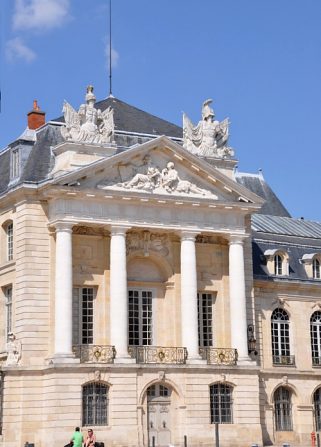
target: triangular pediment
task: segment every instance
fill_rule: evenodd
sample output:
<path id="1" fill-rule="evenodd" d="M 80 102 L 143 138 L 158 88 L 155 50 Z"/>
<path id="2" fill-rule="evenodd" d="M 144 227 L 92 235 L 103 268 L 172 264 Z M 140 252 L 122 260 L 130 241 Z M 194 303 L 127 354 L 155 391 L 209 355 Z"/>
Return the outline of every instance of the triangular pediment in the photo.
<path id="1" fill-rule="evenodd" d="M 82 189 L 94 189 L 116 194 L 146 196 L 160 196 L 188 198 L 224 202 L 246 202 L 260 205 L 263 201 L 257 196 L 203 160 L 187 151 L 180 145 L 165 137 L 159 138 L 131 148 L 105 159 L 95 162 L 90 165 L 55 179 L 54 183 L 62 185 L 72 185 Z"/>

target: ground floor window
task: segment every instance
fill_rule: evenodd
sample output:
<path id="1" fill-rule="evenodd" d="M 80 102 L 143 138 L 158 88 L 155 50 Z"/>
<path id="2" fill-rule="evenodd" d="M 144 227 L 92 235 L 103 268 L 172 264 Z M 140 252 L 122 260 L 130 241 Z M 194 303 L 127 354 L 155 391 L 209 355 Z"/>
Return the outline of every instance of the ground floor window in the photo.
<path id="1" fill-rule="evenodd" d="M 82 400 L 82 426 L 103 425 L 108 425 L 108 386 L 97 382 L 98 383 L 89 383 L 83 387 Z"/>
<path id="2" fill-rule="evenodd" d="M 290 390 L 284 387 L 279 387 L 275 392 L 274 398 L 275 406 L 275 425 L 276 431 L 293 431 L 292 422 L 292 394 Z"/>
<path id="3" fill-rule="evenodd" d="M 228 385 L 224 384 L 214 384 L 210 386 L 210 399 L 211 421 L 212 424 L 217 423 L 226 424 L 233 423 L 232 402 L 232 387 Z"/>

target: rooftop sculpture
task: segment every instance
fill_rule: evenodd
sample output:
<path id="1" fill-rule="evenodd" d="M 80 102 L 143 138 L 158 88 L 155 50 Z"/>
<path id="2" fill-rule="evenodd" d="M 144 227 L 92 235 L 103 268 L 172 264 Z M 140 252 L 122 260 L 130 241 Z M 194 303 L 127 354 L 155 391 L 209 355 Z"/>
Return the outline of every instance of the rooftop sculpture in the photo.
<path id="1" fill-rule="evenodd" d="M 114 128 L 113 109 L 109 106 L 103 113 L 101 110 L 94 107 L 96 100 L 93 90 L 94 90 L 93 86 L 87 86 L 86 103 L 81 105 L 78 112 L 67 102 L 65 101 L 63 106 L 63 110 L 66 126 L 61 128 L 61 132 L 64 139 L 68 141 L 92 143 L 101 144 L 112 143 L 113 141 Z"/>
<path id="2" fill-rule="evenodd" d="M 234 156 L 234 150 L 227 145 L 228 141 L 229 131 L 228 127 L 229 123 L 228 119 L 226 119 L 221 122 L 215 120 L 215 114 L 210 105 L 212 102 L 211 98 L 203 102 L 202 111 L 202 120 L 195 126 L 185 113 L 183 115 L 183 146 L 189 151 L 195 154 L 206 157 L 225 158 L 230 158 Z"/>

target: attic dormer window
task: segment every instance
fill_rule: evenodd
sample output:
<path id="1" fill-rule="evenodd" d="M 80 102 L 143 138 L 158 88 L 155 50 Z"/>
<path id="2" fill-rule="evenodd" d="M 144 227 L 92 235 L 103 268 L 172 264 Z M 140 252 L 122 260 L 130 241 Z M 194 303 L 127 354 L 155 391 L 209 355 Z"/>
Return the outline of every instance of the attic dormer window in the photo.
<path id="1" fill-rule="evenodd" d="M 321 253 L 307 253 L 309 254 L 304 254 L 300 262 L 303 264 L 307 275 L 309 279 L 321 279 Z"/>
<path id="2" fill-rule="evenodd" d="M 12 149 L 11 154 L 11 162 L 10 167 L 11 165 L 10 176 L 11 180 L 16 179 L 20 174 L 20 153 L 19 148 L 15 148 L 17 149 Z"/>
<path id="3" fill-rule="evenodd" d="M 267 262 L 266 265 L 269 274 L 277 276 L 282 276 L 289 275 L 289 260 L 288 255 L 285 251 L 278 249 L 269 249 L 263 252 Z"/>

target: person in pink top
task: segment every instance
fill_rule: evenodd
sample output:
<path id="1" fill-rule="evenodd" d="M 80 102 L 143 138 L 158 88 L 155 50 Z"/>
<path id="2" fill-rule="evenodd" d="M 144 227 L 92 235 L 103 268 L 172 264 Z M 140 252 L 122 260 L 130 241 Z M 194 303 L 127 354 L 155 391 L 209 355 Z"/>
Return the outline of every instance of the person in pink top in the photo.
<path id="1" fill-rule="evenodd" d="M 94 434 L 92 429 L 88 429 L 88 433 L 86 438 L 85 441 L 84 446 L 87 447 L 94 447 L 96 442 L 96 438 Z"/>

